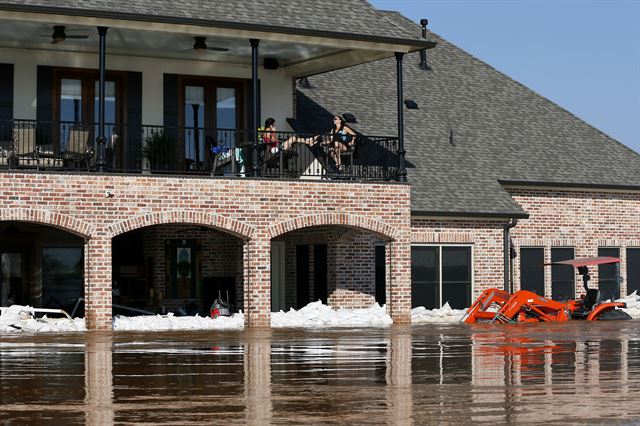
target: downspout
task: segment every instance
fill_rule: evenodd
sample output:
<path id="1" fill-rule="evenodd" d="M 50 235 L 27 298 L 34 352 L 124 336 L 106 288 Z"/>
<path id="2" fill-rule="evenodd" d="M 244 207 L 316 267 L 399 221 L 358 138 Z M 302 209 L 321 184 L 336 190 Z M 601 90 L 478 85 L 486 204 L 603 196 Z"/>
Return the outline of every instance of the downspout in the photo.
<path id="1" fill-rule="evenodd" d="M 515 227 L 519 221 L 515 218 L 512 218 L 505 226 L 503 231 L 504 259 L 504 291 L 512 292 L 510 280 L 511 257 L 510 242 L 510 229 Z"/>

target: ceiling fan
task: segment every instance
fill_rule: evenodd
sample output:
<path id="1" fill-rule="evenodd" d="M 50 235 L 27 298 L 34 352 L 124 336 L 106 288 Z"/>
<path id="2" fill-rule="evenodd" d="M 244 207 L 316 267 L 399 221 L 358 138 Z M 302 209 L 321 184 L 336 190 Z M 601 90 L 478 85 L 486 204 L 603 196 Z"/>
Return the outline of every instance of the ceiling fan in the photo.
<path id="1" fill-rule="evenodd" d="M 88 39 L 89 37 L 88 35 L 74 34 L 66 34 L 65 30 L 65 26 L 53 26 L 53 33 L 50 35 L 46 34 L 42 34 L 39 36 L 48 37 L 52 38 L 51 44 L 56 44 L 61 43 L 67 39 Z"/>
<path id="2" fill-rule="evenodd" d="M 206 41 L 206 37 L 196 36 L 194 39 L 193 50 L 199 53 L 201 53 L 207 50 L 223 52 L 230 50 L 227 48 L 211 46 L 207 46 Z"/>

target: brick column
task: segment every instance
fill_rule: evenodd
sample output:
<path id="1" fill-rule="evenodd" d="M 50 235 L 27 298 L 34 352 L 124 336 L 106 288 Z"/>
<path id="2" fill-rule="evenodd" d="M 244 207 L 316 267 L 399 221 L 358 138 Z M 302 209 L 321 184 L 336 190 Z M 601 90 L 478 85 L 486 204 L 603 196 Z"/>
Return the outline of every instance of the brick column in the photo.
<path id="1" fill-rule="evenodd" d="M 395 324 L 405 324 L 411 322 L 411 250 L 410 241 L 407 236 L 404 235 L 395 241 L 387 243 L 387 249 L 391 254 L 389 293 L 390 297 L 388 301 L 390 315 Z"/>
<path id="2" fill-rule="evenodd" d="M 101 234 L 97 234 L 85 242 L 85 318 L 87 330 L 112 330 L 112 264 L 111 239 Z"/>
<path id="3" fill-rule="evenodd" d="M 265 237 L 262 236 L 245 242 L 243 249 L 245 262 L 244 268 L 245 272 L 245 327 L 270 327 L 271 299 L 271 257 L 270 252 L 271 240 Z"/>

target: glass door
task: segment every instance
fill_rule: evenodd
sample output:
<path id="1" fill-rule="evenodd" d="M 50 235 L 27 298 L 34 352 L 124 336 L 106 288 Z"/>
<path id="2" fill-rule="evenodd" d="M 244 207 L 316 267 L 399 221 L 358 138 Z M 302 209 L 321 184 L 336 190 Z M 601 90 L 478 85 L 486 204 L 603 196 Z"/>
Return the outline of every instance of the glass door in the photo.
<path id="1" fill-rule="evenodd" d="M 22 301 L 21 295 L 23 287 L 23 257 L 21 253 L 17 252 L 0 252 L 0 298 L 1 306 L 6 307 L 15 304 L 20 304 Z"/>
<path id="2" fill-rule="evenodd" d="M 184 162 L 186 170 L 200 171 L 209 170 L 211 162 L 211 154 L 216 147 L 235 147 L 238 140 L 237 130 L 242 120 L 242 114 L 240 101 L 244 89 L 240 82 L 223 81 L 214 79 L 198 78 L 185 78 L 182 82 L 181 96 L 183 106 L 181 112 L 180 124 L 185 128 L 180 132 L 182 140 L 180 141 L 184 146 L 180 148 L 178 152 L 184 152 Z"/>

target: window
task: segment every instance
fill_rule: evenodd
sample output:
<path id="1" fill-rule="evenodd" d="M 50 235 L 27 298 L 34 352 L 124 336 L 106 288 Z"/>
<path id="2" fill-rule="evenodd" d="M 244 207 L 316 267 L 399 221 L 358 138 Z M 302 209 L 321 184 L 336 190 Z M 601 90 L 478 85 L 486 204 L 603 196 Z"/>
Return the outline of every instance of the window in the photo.
<path id="1" fill-rule="evenodd" d="M 626 262 L 627 270 L 627 293 L 630 294 L 635 291 L 640 292 L 640 248 L 627 248 L 627 258 Z"/>
<path id="2" fill-rule="evenodd" d="M 598 288 L 600 291 L 600 299 L 618 299 L 620 296 L 620 292 L 618 279 L 619 275 L 619 263 L 614 263 L 612 264 L 604 264 L 598 265 L 598 278 L 599 276 Z M 620 256 L 620 252 L 619 248 L 601 248 L 598 249 L 598 256 L 605 256 L 618 257 Z"/>
<path id="3" fill-rule="evenodd" d="M 84 267 L 83 260 L 83 249 L 80 247 L 46 247 L 42 249 L 42 306 L 54 308 L 62 308 L 71 310 L 79 298 L 84 295 L 83 272 Z"/>
<path id="4" fill-rule="evenodd" d="M 412 307 L 423 306 L 428 309 L 438 308 L 447 302 L 453 309 L 461 309 L 469 307 L 471 302 L 472 265 L 471 246 L 413 246 L 412 251 Z"/>
<path id="5" fill-rule="evenodd" d="M 574 268 L 569 265 L 554 265 L 551 267 L 552 285 L 552 300 L 567 300 L 575 298 L 575 277 Z M 574 258 L 574 248 L 551 248 L 551 261 L 555 262 L 572 259 Z"/>
<path id="6" fill-rule="evenodd" d="M 535 293 L 541 296 L 545 296 L 544 281 L 544 248 L 521 248 L 520 253 L 520 263 L 521 275 L 520 273 L 521 290 L 527 290 Z"/>

